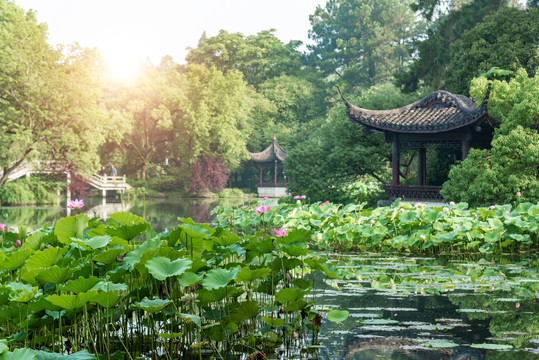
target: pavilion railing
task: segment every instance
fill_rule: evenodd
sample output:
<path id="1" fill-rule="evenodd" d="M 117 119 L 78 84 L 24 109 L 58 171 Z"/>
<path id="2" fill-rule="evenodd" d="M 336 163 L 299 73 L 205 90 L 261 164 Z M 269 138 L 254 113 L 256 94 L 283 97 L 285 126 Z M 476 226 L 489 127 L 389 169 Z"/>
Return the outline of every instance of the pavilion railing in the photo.
<path id="1" fill-rule="evenodd" d="M 286 184 L 283 182 L 279 182 L 275 183 L 271 182 L 261 182 L 263 183 L 258 183 L 257 187 L 286 187 Z"/>
<path id="2" fill-rule="evenodd" d="M 383 185 L 383 187 L 390 200 L 393 200 L 397 198 L 404 198 L 404 200 L 421 200 L 440 201 L 444 200 L 443 199 L 439 191 L 443 188 L 440 186 L 431 186 L 409 185 Z"/>

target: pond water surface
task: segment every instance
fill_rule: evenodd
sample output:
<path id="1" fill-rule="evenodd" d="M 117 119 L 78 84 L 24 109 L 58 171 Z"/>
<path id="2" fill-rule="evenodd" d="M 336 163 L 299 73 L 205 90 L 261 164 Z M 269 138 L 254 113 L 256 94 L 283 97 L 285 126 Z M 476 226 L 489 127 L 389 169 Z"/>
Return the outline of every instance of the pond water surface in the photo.
<path id="1" fill-rule="evenodd" d="M 517 256 L 504 255 L 463 258 L 458 256 L 433 258 L 371 254 L 341 255 L 329 254 L 330 262 L 336 267 L 343 280 L 319 280 L 317 288 L 311 292 L 317 299 L 317 303 L 329 308 L 348 310 L 351 316 L 340 325 L 336 326 L 323 319 L 320 343 L 324 346 L 317 357 L 323 359 L 533 359 L 539 357 L 539 265 L 536 254 Z M 179 217 L 190 217 L 199 222 L 211 221 L 210 211 L 221 202 L 195 199 L 156 199 L 104 202 L 100 199 L 86 199 L 86 211 L 90 216 L 94 213 L 103 218 L 116 211 L 130 211 L 145 218 L 159 232 L 176 225 Z M 30 230 L 52 224 L 67 214 L 64 203 L 56 206 L 40 207 L 0 207 L 0 221 L 11 226 L 27 226 Z M 239 205 L 244 200 L 236 200 L 232 205 Z"/>

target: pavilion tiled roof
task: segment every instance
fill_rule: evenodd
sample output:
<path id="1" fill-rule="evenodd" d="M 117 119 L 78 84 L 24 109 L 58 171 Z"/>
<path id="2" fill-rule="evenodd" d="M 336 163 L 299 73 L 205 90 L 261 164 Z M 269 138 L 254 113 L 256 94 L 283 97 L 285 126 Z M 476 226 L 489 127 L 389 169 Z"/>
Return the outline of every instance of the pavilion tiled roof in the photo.
<path id="1" fill-rule="evenodd" d="M 272 144 L 264 150 L 260 152 L 256 153 L 247 152 L 253 161 L 262 163 L 267 162 L 273 162 L 276 158 L 282 162 L 288 155 L 284 149 L 283 149 L 277 144 L 275 136 L 274 136 Z"/>
<path id="2" fill-rule="evenodd" d="M 342 98 L 346 104 L 348 117 L 355 124 L 367 129 L 404 133 L 437 133 L 457 129 L 472 124 L 482 118 L 486 113 L 490 87 L 488 88 L 485 98 L 479 107 L 475 108 L 473 100 L 467 97 L 450 93 L 446 91 L 437 91 L 409 105 L 400 108 L 389 110 L 371 110 L 363 109 L 350 103 L 341 93 Z"/>

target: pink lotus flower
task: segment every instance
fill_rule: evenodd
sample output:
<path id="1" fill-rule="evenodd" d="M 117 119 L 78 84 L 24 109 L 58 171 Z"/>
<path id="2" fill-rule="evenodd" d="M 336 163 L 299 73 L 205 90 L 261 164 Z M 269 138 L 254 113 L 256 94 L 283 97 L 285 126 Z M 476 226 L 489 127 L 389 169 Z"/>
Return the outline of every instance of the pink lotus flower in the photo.
<path id="1" fill-rule="evenodd" d="M 16 248 L 20 248 L 22 244 L 20 240 L 18 239 L 17 239 L 14 244 L 13 246 Z"/>
<path id="2" fill-rule="evenodd" d="M 416 208 L 424 206 L 422 205 L 424 204 L 420 202 L 416 202 L 415 205 Z"/>
<path id="3" fill-rule="evenodd" d="M 490 210 L 494 210 L 495 208 L 494 204 L 493 206 L 492 204 L 489 208 Z"/>
<path id="4" fill-rule="evenodd" d="M 448 212 L 451 210 L 447 207 L 444 207 L 443 210 L 444 212 Z"/>
<path id="5" fill-rule="evenodd" d="M 370 220 L 371 225 L 374 225 L 375 224 L 375 220 L 373 219 Z"/>
<path id="6" fill-rule="evenodd" d="M 81 209 L 85 205 L 83 199 L 76 199 L 74 200 L 69 200 L 66 206 L 69 209 Z"/>
<path id="7" fill-rule="evenodd" d="M 5 224 L 1 223 L 0 224 L 0 230 L 1 232 L 5 232 L 6 229 Z"/>
<path id="8" fill-rule="evenodd" d="M 507 209 L 505 212 L 505 214 L 509 214 L 510 213 Z"/>
<path id="9" fill-rule="evenodd" d="M 455 202 L 451 201 L 449 203 L 450 206 L 454 206 L 455 204 Z"/>
<path id="10" fill-rule="evenodd" d="M 287 235 L 287 230 L 285 230 L 282 228 L 281 228 L 277 230 L 276 229 L 272 229 L 272 233 L 277 237 L 279 238 L 283 237 Z"/>
<path id="11" fill-rule="evenodd" d="M 322 203 L 321 202 L 320 206 L 324 206 L 330 203 L 330 201 L 326 201 Z"/>
<path id="12" fill-rule="evenodd" d="M 517 191 L 516 196 L 518 197 L 522 196 L 521 195 L 520 191 Z"/>
<path id="13" fill-rule="evenodd" d="M 264 200 L 268 200 L 268 197 L 267 196 L 262 199 Z"/>
<path id="14" fill-rule="evenodd" d="M 519 308 L 520 307 L 520 303 L 516 303 L 516 308 Z"/>
<path id="15" fill-rule="evenodd" d="M 301 199 L 306 199 L 306 195 L 301 195 Z"/>
<path id="16" fill-rule="evenodd" d="M 297 196 L 293 196 L 295 197 L 292 199 L 297 200 L 301 199 L 301 196 L 299 195 L 295 195 Z"/>
<path id="17" fill-rule="evenodd" d="M 255 206 L 254 212 L 260 214 L 266 213 L 269 212 L 270 208 L 270 206 L 268 205 L 261 205 L 256 207 Z"/>

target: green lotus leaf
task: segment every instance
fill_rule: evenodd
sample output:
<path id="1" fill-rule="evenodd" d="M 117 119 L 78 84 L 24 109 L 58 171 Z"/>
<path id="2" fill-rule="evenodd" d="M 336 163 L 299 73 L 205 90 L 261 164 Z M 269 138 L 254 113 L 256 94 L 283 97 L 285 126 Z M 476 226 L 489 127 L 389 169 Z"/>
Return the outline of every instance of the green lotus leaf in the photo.
<path id="1" fill-rule="evenodd" d="M 287 246 L 283 246 L 281 249 L 287 254 L 294 257 L 299 256 L 305 256 L 308 252 L 309 251 L 305 243 L 296 243 Z"/>
<path id="2" fill-rule="evenodd" d="M 190 272 L 185 272 L 178 277 L 178 282 L 181 286 L 186 287 L 195 285 L 198 281 L 200 281 L 203 277 L 202 275 L 198 275 L 194 273 Z"/>
<path id="3" fill-rule="evenodd" d="M 198 327 L 201 327 L 201 319 L 199 316 L 191 314 L 187 314 L 181 313 L 180 316 L 184 321 L 191 322 L 195 323 Z"/>
<path id="4" fill-rule="evenodd" d="M 149 300 L 151 299 L 145 298 L 143 300 L 139 302 L 134 304 L 134 306 L 151 313 L 159 312 L 160 311 L 167 306 L 172 302 L 171 300 L 155 299 Z"/>
<path id="5" fill-rule="evenodd" d="M 102 281 L 98 283 L 91 289 L 94 290 L 98 290 L 107 292 L 110 291 L 127 291 L 129 286 L 123 283 L 114 283 L 107 281 Z"/>
<path id="6" fill-rule="evenodd" d="M 26 264 L 26 268 L 30 270 L 38 268 L 49 268 L 57 263 L 65 254 L 68 250 L 67 246 L 63 248 L 54 247 L 36 251 L 27 261 Z"/>
<path id="7" fill-rule="evenodd" d="M 163 241 L 158 239 L 151 239 L 137 246 L 134 250 L 127 253 L 123 260 L 124 263 L 128 264 L 132 267 L 137 263 L 139 263 L 141 258 L 144 253 L 152 249 L 156 249 L 167 243 Z"/>
<path id="8" fill-rule="evenodd" d="M 81 308 L 93 298 L 97 293 L 95 290 L 89 290 L 91 291 L 81 293 L 74 295 L 63 294 L 61 295 L 51 295 L 46 298 L 50 303 L 59 307 L 63 309 L 72 311 L 77 310 Z"/>
<path id="9" fill-rule="evenodd" d="M 26 261 L 34 252 L 32 249 L 17 249 L 6 254 L 5 259 L 0 264 L 0 270 L 6 270 L 11 271 L 20 268 Z"/>
<path id="10" fill-rule="evenodd" d="M 327 319 L 332 322 L 336 322 L 338 323 L 342 322 L 348 318 L 350 313 L 346 310 L 331 310 L 327 315 Z"/>
<path id="11" fill-rule="evenodd" d="M 112 237 L 109 235 L 106 235 L 102 236 L 96 236 L 92 238 L 88 239 L 72 239 L 74 243 L 76 243 L 81 246 L 86 250 L 94 250 L 106 247 L 112 240 Z"/>
<path id="12" fill-rule="evenodd" d="M 121 297 L 122 291 L 118 290 L 108 290 L 110 291 L 106 291 L 98 292 L 96 295 L 92 296 L 91 303 L 95 303 L 96 302 L 101 306 L 105 308 L 109 308 L 115 306 L 118 302 Z"/>
<path id="13" fill-rule="evenodd" d="M 190 259 L 179 259 L 172 261 L 165 257 L 156 257 L 151 259 L 146 262 L 146 266 L 151 275 L 158 280 L 162 281 L 169 277 L 180 275 L 191 266 L 192 262 Z"/>
<path id="14" fill-rule="evenodd" d="M 483 349 L 496 350 L 503 350 L 512 349 L 513 347 L 512 345 L 504 344 L 500 344 L 486 343 L 476 344 L 474 343 L 470 345 L 473 348 Z"/>
<path id="15" fill-rule="evenodd" d="M 36 356 L 36 360 L 96 360 L 96 355 L 89 353 L 86 349 L 72 354 L 67 355 L 56 353 L 50 353 L 43 351 L 39 350 L 35 350 Z"/>
<path id="16" fill-rule="evenodd" d="M 228 270 L 219 268 L 210 270 L 201 282 L 202 285 L 205 289 L 210 290 L 219 288 L 224 287 L 228 284 L 228 282 L 236 278 L 237 274 L 240 269 L 239 267 Z"/>
<path id="17" fill-rule="evenodd" d="M 111 236 L 116 236 L 126 240 L 131 240 L 145 232 L 150 228 L 150 224 L 145 220 L 143 218 L 128 212 L 118 212 L 110 215 L 110 217 L 107 223 L 106 232 Z"/>
<path id="18" fill-rule="evenodd" d="M 11 282 L 5 285 L 8 288 L 12 290 L 9 294 L 9 300 L 17 302 L 27 302 L 31 300 L 35 296 L 38 291 L 38 287 L 32 287 L 31 285 L 18 282 Z"/>
<path id="19" fill-rule="evenodd" d="M 22 244 L 21 249 L 26 249 L 26 248 L 34 250 L 37 250 L 41 245 L 45 237 L 45 233 L 38 231 L 35 232 L 28 236 Z"/>
<path id="20" fill-rule="evenodd" d="M 285 288 L 280 290 L 275 294 L 275 299 L 281 303 L 282 304 L 300 299 L 304 298 L 303 297 L 307 292 L 302 290 L 289 288 Z"/>
<path id="21" fill-rule="evenodd" d="M 22 348 L 24 349 L 17 349 L 12 352 L 6 351 L 0 354 L 0 360 L 37 360 L 37 358 L 36 354 L 33 350 L 26 348 Z"/>
<path id="22" fill-rule="evenodd" d="M 60 267 L 55 265 L 47 269 L 43 269 L 36 274 L 35 279 L 42 285 L 49 283 L 54 284 L 61 284 L 71 277 L 72 273 L 72 269 L 65 267 Z"/>
<path id="23" fill-rule="evenodd" d="M 183 333 L 179 332 L 175 333 L 161 333 L 157 335 L 161 338 L 168 339 L 173 339 L 178 338 L 183 336 Z"/>
<path id="24" fill-rule="evenodd" d="M 431 348 L 448 348 L 457 347 L 460 345 L 451 341 L 441 340 L 433 340 L 435 341 L 430 341 L 420 344 L 424 347 Z"/>
<path id="25" fill-rule="evenodd" d="M 272 327 L 279 327 L 283 325 L 284 325 L 285 322 L 284 319 L 278 318 L 272 318 L 267 316 L 263 316 L 263 321 L 267 324 Z"/>
<path id="26" fill-rule="evenodd" d="M 5 339 L 0 339 L 0 354 L 4 353 L 3 352 L 8 350 L 9 348 L 7 342 L 7 340 Z"/>
<path id="27" fill-rule="evenodd" d="M 88 278 L 80 277 L 75 280 L 70 280 L 64 285 L 58 286 L 58 289 L 67 292 L 82 293 L 92 289 L 99 281 L 98 277 L 92 276 Z"/>
<path id="28" fill-rule="evenodd" d="M 249 267 L 245 266 L 238 272 L 236 279 L 236 281 L 241 282 L 245 282 L 247 283 L 256 280 L 264 278 L 270 274 L 271 270 L 267 268 L 266 268 L 251 270 Z"/>
<path id="29" fill-rule="evenodd" d="M 257 302 L 254 300 L 250 300 L 248 301 L 244 301 L 240 303 L 236 303 L 237 308 L 232 311 L 230 315 L 230 319 L 238 325 L 241 320 L 245 320 L 253 318 L 259 314 L 261 309 Z"/>
<path id="30" fill-rule="evenodd" d="M 70 216 L 60 219 L 56 224 L 54 228 L 54 233 L 60 242 L 64 244 L 68 244 L 71 243 L 71 238 L 82 238 L 83 232 L 87 228 L 89 220 L 88 216 L 85 214 L 79 214 L 75 216 Z"/>
<path id="31" fill-rule="evenodd" d="M 179 228 L 180 228 L 185 232 L 188 237 L 193 238 L 205 239 L 209 238 L 210 234 L 211 236 L 210 231 L 201 224 L 189 223 L 185 223 L 179 226 Z"/>
<path id="32" fill-rule="evenodd" d="M 113 262 L 117 261 L 119 255 L 127 253 L 126 252 L 126 250 L 122 247 L 118 247 L 120 248 L 116 248 L 105 250 L 102 252 L 93 256 L 93 260 L 102 263 L 106 265 L 112 264 Z"/>

